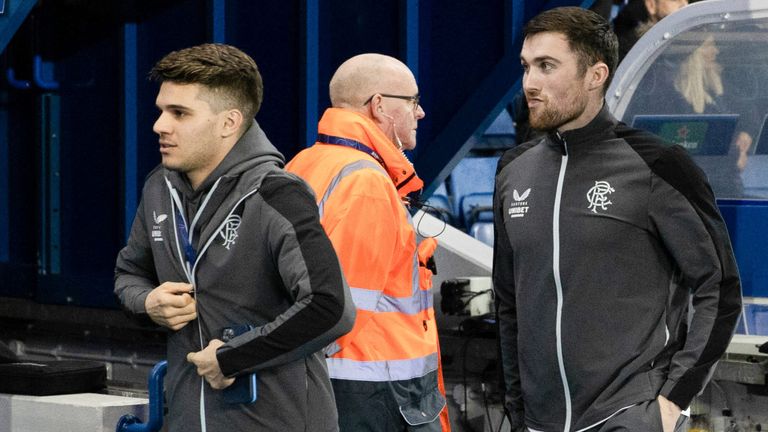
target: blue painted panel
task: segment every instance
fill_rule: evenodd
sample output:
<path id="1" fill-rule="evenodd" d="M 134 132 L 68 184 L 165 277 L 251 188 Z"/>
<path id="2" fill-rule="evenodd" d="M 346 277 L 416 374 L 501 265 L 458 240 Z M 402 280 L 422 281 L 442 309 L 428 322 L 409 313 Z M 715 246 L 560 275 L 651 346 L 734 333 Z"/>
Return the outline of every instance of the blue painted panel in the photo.
<path id="1" fill-rule="evenodd" d="M 9 239 L 10 223 L 9 177 L 9 155 L 8 136 L 7 134 L 9 122 L 8 124 L 7 94 L 0 93 L 0 100 L 2 100 L 0 111 L 0 262 L 8 262 L 10 255 Z"/>
<path id="2" fill-rule="evenodd" d="M 402 31 L 400 52 L 403 60 L 414 73 L 417 83 L 419 78 L 419 45 L 420 41 L 419 24 L 420 15 L 419 0 L 401 0 L 400 7 L 401 14 L 400 20 Z"/>
<path id="3" fill-rule="evenodd" d="M 127 240 L 138 204 L 138 192 L 139 188 L 137 171 L 138 167 L 138 142 L 137 137 L 138 115 L 137 93 L 138 89 L 138 82 L 137 59 L 138 55 L 137 38 L 137 25 L 133 23 L 126 23 L 123 27 L 122 61 L 123 73 L 123 119 L 122 123 L 123 137 L 123 182 L 122 186 L 123 196 L 123 226 L 124 240 Z"/>
<path id="4" fill-rule="evenodd" d="M 768 201 L 720 200 L 719 207 L 728 228 L 742 281 L 743 295 L 749 297 L 768 297 L 768 231 L 766 223 L 768 219 Z"/>
<path id="5" fill-rule="evenodd" d="M 137 181 L 136 193 L 140 194 L 145 176 L 160 163 L 160 158 L 157 135 L 151 130 L 157 118 L 155 102 L 159 86 L 145 78 L 154 64 L 164 56 L 172 51 L 211 41 L 209 37 L 208 15 L 209 11 L 207 1 L 191 0 L 176 1 L 171 4 L 146 0 L 123 13 L 137 22 L 137 48 L 136 69 L 138 78 L 137 101 L 137 119 L 135 127 L 137 138 Z M 183 26 L 169 25 L 169 23 L 183 23 Z M 228 13 L 231 7 L 226 7 Z"/>
<path id="6" fill-rule="evenodd" d="M 305 0 L 304 5 L 303 16 L 304 26 L 302 46 L 305 60 L 302 72 L 303 90 L 303 107 L 304 117 L 301 122 L 304 130 L 303 139 L 303 145 L 307 147 L 313 145 L 316 139 L 316 126 L 319 120 L 319 113 L 318 100 L 321 89 L 319 85 L 319 66 L 320 56 L 319 35 L 320 31 L 319 24 L 319 15 L 320 9 L 319 0 Z"/>
<path id="7" fill-rule="evenodd" d="M 305 147 L 307 136 L 306 121 L 314 122 L 308 129 L 316 129 L 316 120 L 312 120 L 312 115 L 304 114 L 313 107 L 305 109 L 304 104 L 313 104 L 310 94 L 305 96 L 303 91 L 305 86 L 315 73 L 305 68 L 302 35 L 306 30 L 300 2 L 255 2 L 248 0 L 239 0 L 227 2 L 228 18 L 228 42 L 238 47 L 253 57 L 258 66 L 264 82 L 264 97 L 261 109 L 256 118 L 259 123 L 275 146 L 287 156 L 293 155 Z M 309 46 L 308 59 L 313 50 L 320 48 Z M 313 67 L 307 63 L 307 68 Z"/>
<path id="8" fill-rule="evenodd" d="M 474 104 L 469 109 L 475 119 L 464 118 L 468 101 L 497 66 L 505 53 L 505 4 L 503 0 L 476 2 L 469 9 L 464 2 L 445 2 L 424 0 L 420 21 L 421 46 L 420 57 L 419 85 L 426 117 L 419 124 L 419 143 L 414 154 L 414 162 L 420 176 L 429 184 L 433 181 L 440 170 L 471 135 L 479 122 L 487 116 L 494 104 Z M 503 85 L 497 85 L 492 89 L 493 98 L 499 97 L 499 91 L 503 91 Z M 446 134 L 447 129 L 453 126 L 453 131 Z"/>
<path id="9" fill-rule="evenodd" d="M 37 0 L 2 0 L 2 15 L 0 15 L 0 54 L 5 50 L 6 46 L 12 38 L 37 2 Z"/>
<path id="10" fill-rule="evenodd" d="M 226 0 L 210 0 L 211 7 L 210 12 L 210 23 L 211 29 L 210 36 L 211 42 L 218 43 L 226 43 Z"/>

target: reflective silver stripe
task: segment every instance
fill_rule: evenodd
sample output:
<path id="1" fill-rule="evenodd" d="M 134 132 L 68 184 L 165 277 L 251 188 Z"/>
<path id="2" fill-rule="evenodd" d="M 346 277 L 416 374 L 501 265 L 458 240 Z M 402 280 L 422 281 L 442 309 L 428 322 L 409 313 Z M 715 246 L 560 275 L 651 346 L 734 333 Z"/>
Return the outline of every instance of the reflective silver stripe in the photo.
<path id="1" fill-rule="evenodd" d="M 380 291 L 372 290 L 361 288 L 350 287 L 351 295 L 357 309 L 373 312 L 397 312 L 409 315 L 414 315 L 433 307 L 433 297 L 431 292 L 419 290 L 410 297 L 394 297 L 385 295 Z"/>
<path id="2" fill-rule="evenodd" d="M 414 251 L 413 268 L 411 279 L 412 289 L 412 296 L 407 298 L 399 298 L 384 295 L 380 292 L 359 288 L 350 287 L 355 305 L 358 309 L 375 312 L 399 312 L 412 315 L 432 307 L 434 302 L 430 291 L 421 291 L 419 287 L 418 254 Z M 386 171 L 377 163 L 367 160 L 358 160 L 343 167 L 331 181 L 318 205 L 320 218 L 323 217 L 325 204 L 341 181 L 346 177 L 359 170 L 366 169 L 374 169 L 388 177 Z M 410 213 L 404 209 L 409 224 L 413 227 L 413 223 Z"/>
<path id="3" fill-rule="evenodd" d="M 558 361 L 564 394 L 566 415 L 564 425 L 564 432 L 569 432 L 571 427 L 571 418 L 572 412 L 570 392 L 564 364 L 562 340 L 562 323 L 563 293 L 559 262 L 560 258 L 560 249 L 559 245 L 560 241 L 560 208 L 561 204 L 563 183 L 568 160 L 567 147 L 566 154 L 562 157 L 556 192 L 553 214 L 553 270 L 557 293 L 556 341 Z"/>
<path id="4" fill-rule="evenodd" d="M 360 381 L 372 381 L 376 382 L 406 380 L 421 377 L 438 369 L 438 359 L 437 352 L 421 358 L 402 360 L 372 361 L 362 361 L 340 358 L 326 358 L 330 377 L 334 379 L 342 379 Z"/>
<path id="5" fill-rule="evenodd" d="M 419 286 L 420 278 L 419 270 L 418 251 L 418 247 L 414 250 L 413 259 L 412 286 L 412 291 L 414 295 L 421 290 Z M 409 223 L 413 230 L 415 234 L 416 228 L 414 225 L 413 220 L 410 213 L 407 208 L 403 207 L 405 212 Z"/>
<path id="6" fill-rule="evenodd" d="M 324 213 L 324 207 L 325 203 L 343 178 L 351 174 L 356 171 L 363 169 L 374 169 L 379 171 L 388 177 L 388 175 L 378 163 L 366 160 L 358 160 L 343 167 L 337 175 L 331 181 L 318 205 L 320 218 L 322 218 Z"/>

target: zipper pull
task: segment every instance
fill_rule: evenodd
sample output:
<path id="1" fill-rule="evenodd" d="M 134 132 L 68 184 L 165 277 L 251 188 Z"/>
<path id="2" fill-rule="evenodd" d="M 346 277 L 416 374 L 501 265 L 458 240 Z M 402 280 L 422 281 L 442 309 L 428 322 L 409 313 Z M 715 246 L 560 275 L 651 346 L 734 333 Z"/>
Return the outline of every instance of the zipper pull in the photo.
<path id="1" fill-rule="evenodd" d="M 563 150 L 563 155 L 567 156 L 568 154 L 567 142 L 564 137 L 563 137 L 559 131 L 555 131 L 555 135 L 557 139 L 562 146 Z"/>

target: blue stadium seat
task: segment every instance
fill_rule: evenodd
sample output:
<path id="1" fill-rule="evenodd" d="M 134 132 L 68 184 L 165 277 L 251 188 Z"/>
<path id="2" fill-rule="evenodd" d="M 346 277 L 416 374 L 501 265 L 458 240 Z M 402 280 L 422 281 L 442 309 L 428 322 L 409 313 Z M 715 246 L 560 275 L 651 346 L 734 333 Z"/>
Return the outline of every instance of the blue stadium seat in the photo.
<path id="1" fill-rule="evenodd" d="M 492 222 L 476 222 L 470 229 L 470 235 L 480 241 L 492 247 L 494 243 L 494 226 Z"/>
<path id="2" fill-rule="evenodd" d="M 471 193 L 463 197 L 461 201 L 461 215 L 465 226 L 470 227 L 477 222 L 493 222 L 492 203 L 493 205 L 493 196 L 492 192 L 479 192 L 477 193 Z"/>
<path id="3" fill-rule="evenodd" d="M 736 333 L 741 334 L 753 335 L 768 336 L 768 305 L 745 302 L 743 306 L 742 313 L 737 324 Z"/>
<path id="4" fill-rule="evenodd" d="M 496 167 L 498 163 L 499 157 L 495 156 L 492 157 L 468 157 L 461 160 L 451 173 L 449 181 L 449 185 L 453 196 L 454 214 L 461 215 L 462 219 L 460 222 L 468 229 L 473 221 L 464 217 L 464 209 L 470 209 L 474 206 L 479 205 L 475 199 L 479 199 L 482 202 L 486 202 L 482 194 L 486 196 L 492 196 L 494 185 L 494 179 Z M 474 197 L 468 199 L 467 204 L 463 203 L 464 199 L 471 195 Z M 488 201 L 488 207 L 490 207 L 490 201 Z"/>
<path id="5" fill-rule="evenodd" d="M 424 210 L 443 220 L 445 222 L 449 224 L 454 225 L 457 218 L 453 212 L 453 207 L 450 201 L 445 184 L 446 183 L 441 183 L 439 187 L 435 191 L 426 201 L 427 205 L 433 208 L 426 207 Z"/>

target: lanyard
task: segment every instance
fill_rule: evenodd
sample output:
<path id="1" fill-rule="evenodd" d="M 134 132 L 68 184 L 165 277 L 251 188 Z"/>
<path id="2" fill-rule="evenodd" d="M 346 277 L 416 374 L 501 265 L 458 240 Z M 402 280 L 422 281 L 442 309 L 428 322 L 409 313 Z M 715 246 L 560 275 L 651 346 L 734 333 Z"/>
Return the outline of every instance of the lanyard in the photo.
<path id="1" fill-rule="evenodd" d="M 175 215 L 176 221 L 176 225 L 182 246 L 184 250 L 185 255 L 188 265 L 192 266 L 196 262 L 197 254 L 190 242 L 190 239 L 187 227 L 183 218 L 180 217 L 178 213 Z"/>
<path id="2" fill-rule="evenodd" d="M 381 156 L 376 151 L 362 143 L 351 139 L 350 139 L 323 134 L 318 134 L 317 141 L 321 143 L 345 146 L 361 151 L 368 154 L 378 161 L 383 166 L 387 167 Z"/>

